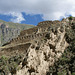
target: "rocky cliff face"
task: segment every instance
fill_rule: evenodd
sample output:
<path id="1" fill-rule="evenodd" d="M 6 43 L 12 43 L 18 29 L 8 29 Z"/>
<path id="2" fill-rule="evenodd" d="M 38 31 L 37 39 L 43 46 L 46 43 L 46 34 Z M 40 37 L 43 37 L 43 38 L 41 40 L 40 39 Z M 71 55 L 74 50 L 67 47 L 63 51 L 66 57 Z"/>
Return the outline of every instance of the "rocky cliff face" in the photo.
<path id="1" fill-rule="evenodd" d="M 14 39 L 7 43 L 8 44 L 0 48 L 0 72 L 1 74 L 10 75 L 71 75 L 71 74 L 73 75 L 75 71 L 75 67 L 73 66 L 75 61 L 74 62 L 75 56 L 75 50 L 74 52 L 75 48 L 74 44 L 75 38 L 75 18 L 69 19 L 71 18 L 66 18 L 68 19 L 65 19 L 61 21 L 49 21 L 41 22 L 41 25 L 39 22 L 39 25 L 33 28 L 26 30 L 22 31 L 18 37 Z M 68 64 L 64 66 L 61 66 L 66 63 L 68 62 Z M 71 50 L 71 52 L 69 51 L 67 50 Z M 60 61 L 62 62 L 59 62 Z"/>
<path id="2" fill-rule="evenodd" d="M 55 36 L 54 32 L 52 32 L 48 34 L 47 35 L 51 36 L 47 38 L 51 38 L 49 39 L 46 38 L 45 42 L 43 39 L 43 42 L 36 41 L 38 42 L 36 43 L 32 43 L 30 47 L 28 49 L 27 54 L 24 59 L 26 59 L 28 60 L 23 62 L 25 63 L 26 62 L 28 63 L 24 66 L 23 67 L 21 70 L 17 71 L 16 75 L 31 75 L 29 74 L 34 75 L 46 75 L 46 74 L 49 70 L 49 66 L 53 66 L 56 60 L 57 62 L 58 58 L 60 58 L 65 49 L 68 45 L 68 44 L 65 40 L 64 35 L 65 37 L 65 30 L 64 28 L 62 33 L 60 30 L 60 28 L 59 28 L 55 31 L 57 31 L 57 33 Z"/>
<path id="3" fill-rule="evenodd" d="M 28 26 L 25 24 L 19 24 L 15 23 L 7 22 L 0 20 L 0 46 L 1 46 L 6 43 L 10 41 L 11 39 L 15 38 L 19 35 L 21 31 L 26 29 L 34 27 L 33 25 L 28 25 Z M 22 28 L 22 26 L 23 26 L 23 27 Z"/>

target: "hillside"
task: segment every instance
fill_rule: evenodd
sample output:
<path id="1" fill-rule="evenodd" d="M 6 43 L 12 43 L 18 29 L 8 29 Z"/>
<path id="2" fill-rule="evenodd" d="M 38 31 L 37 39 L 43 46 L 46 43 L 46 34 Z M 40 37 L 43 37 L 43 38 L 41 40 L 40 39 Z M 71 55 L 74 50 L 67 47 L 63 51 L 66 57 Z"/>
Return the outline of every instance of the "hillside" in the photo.
<path id="1" fill-rule="evenodd" d="M 20 33 L 21 31 L 27 29 L 35 27 L 33 26 L 35 25 L 22 24 L 9 22 L 6 22 L 2 20 L 0 20 L 0 46 L 1 46 L 12 39 L 13 38 L 17 37 Z"/>
<path id="2" fill-rule="evenodd" d="M 69 17 L 65 19 L 64 19 L 61 21 L 45 21 L 38 23 L 38 25 L 36 27 L 28 29 L 21 31 L 21 33 L 15 38 L 9 41 L 1 47 L 0 48 L 0 74 L 3 75 L 75 75 L 75 17 Z"/>

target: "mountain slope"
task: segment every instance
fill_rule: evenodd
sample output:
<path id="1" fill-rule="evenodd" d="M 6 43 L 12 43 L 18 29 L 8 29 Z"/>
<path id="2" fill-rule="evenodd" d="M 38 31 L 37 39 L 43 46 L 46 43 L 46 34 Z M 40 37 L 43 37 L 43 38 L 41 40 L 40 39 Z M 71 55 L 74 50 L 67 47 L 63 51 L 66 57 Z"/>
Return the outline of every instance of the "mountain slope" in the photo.
<path id="1" fill-rule="evenodd" d="M 35 27 L 33 26 L 35 25 L 22 24 L 9 22 L 6 22 L 2 20 L 0 20 L 0 46 L 11 40 L 13 38 L 17 37 L 20 33 L 21 31 L 27 29 Z"/>
<path id="2" fill-rule="evenodd" d="M 75 75 L 75 18 L 74 18 L 69 17 L 69 18 L 64 19 L 61 21 L 46 21 L 39 23 L 39 25 L 33 28 L 22 31 L 18 37 L 12 40 L 5 45 L 1 47 L 0 48 L 0 74 L 9 75 Z"/>

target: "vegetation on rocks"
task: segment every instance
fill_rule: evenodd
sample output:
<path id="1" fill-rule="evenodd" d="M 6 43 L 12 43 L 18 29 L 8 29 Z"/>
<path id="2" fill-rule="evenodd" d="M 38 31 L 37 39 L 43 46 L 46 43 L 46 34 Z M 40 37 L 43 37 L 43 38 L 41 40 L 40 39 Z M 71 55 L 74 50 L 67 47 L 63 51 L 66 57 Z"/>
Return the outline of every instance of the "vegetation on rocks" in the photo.
<path id="1" fill-rule="evenodd" d="M 51 67 L 50 65 L 50 71 L 46 74 L 49 75 L 49 74 L 56 75 L 75 75 L 75 25 L 74 21 L 71 25 L 71 23 L 67 26 L 71 29 L 68 29 L 66 26 L 66 32 L 65 36 L 66 40 L 69 44 L 69 45 L 68 49 L 67 47 L 61 58 L 59 58 L 59 61 L 55 62 L 55 65 Z M 69 19 L 72 20 L 72 16 L 70 16 Z"/>
<path id="2" fill-rule="evenodd" d="M 11 57 L 3 56 L 0 58 L 0 75 L 8 75 L 9 73 L 14 74 L 17 72 L 15 71 L 20 69 L 21 68 L 17 68 L 20 63 L 21 61 L 22 63 L 23 57 L 22 59 L 22 55 L 19 55 Z"/>

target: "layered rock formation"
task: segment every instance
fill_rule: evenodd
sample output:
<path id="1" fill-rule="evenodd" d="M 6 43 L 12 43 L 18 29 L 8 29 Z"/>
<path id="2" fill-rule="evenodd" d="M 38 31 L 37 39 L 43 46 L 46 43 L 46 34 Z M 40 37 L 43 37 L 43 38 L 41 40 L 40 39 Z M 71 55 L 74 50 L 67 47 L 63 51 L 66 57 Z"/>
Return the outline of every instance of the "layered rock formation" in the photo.
<path id="1" fill-rule="evenodd" d="M 48 73 L 50 68 L 50 67 L 54 66 L 54 65 L 58 60 L 59 62 L 59 59 L 63 54 L 65 50 L 69 45 L 69 40 L 71 39 L 67 39 L 71 36 L 74 36 L 73 39 L 75 36 L 68 33 L 72 28 L 75 24 L 75 18 L 72 18 L 71 21 L 68 17 L 67 19 L 65 19 L 61 21 L 46 21 L 39 23 L 36 27 L 26 30 L 22 31 L 18 37 L 13 39 L 4 46 L 0 48 L 1 49 L 0 54 L 0 58 L 2 58 L 1 60 L 4 60 L 4 58 L 6 63 L 7 65 L 8 66 L 4 66 L 4 67 L 0 65 L 0 71 L 6 75 L 51 75 L 49 74 L 55 75 L 52 73 Z M 5 58 L 4 56 L 2 57 L 2 55 L 5 55 Z M 6 61 L 7 56 L 8 58 Z M 9 71 L 6 70 L 8 69 Z"/>

